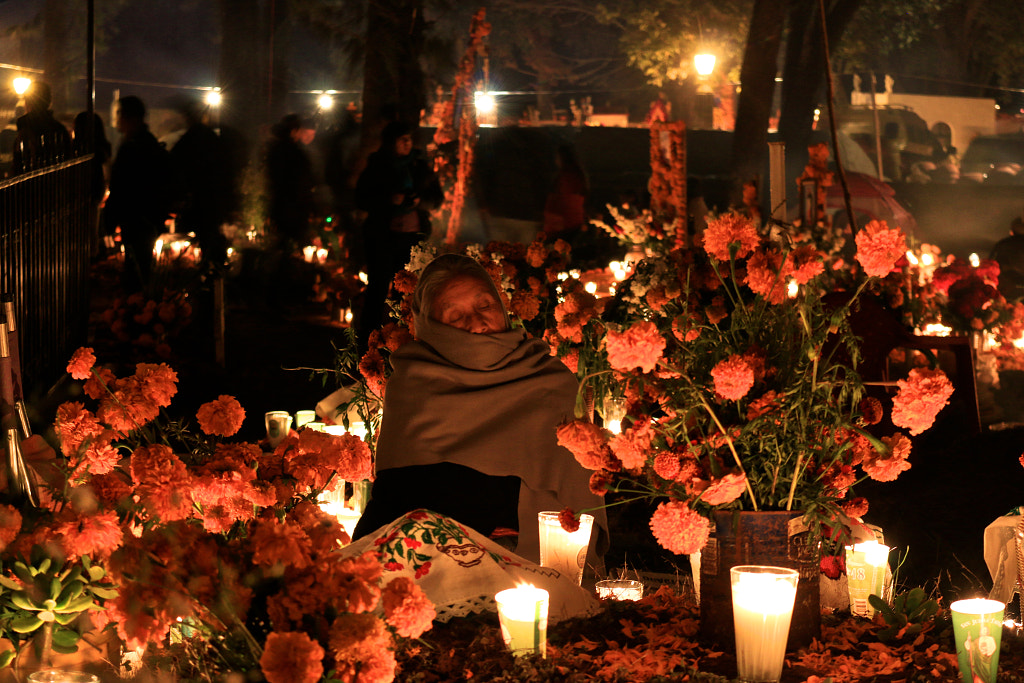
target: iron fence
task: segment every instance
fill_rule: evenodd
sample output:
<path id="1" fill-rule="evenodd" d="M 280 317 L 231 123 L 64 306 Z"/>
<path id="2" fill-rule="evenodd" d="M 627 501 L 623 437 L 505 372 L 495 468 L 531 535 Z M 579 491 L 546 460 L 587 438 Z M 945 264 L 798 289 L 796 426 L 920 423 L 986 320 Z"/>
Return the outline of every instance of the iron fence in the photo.
<path id="1" fill-rule="evenodd" d="M 85 155 L 0 182 L 0 291 L 13 295 L 25 392 L 47 389 L 59 379 L 73 350 L 86 340 L 89 309 L 89 271 L 94 212 L 90 200 L 90 155 Z"/>

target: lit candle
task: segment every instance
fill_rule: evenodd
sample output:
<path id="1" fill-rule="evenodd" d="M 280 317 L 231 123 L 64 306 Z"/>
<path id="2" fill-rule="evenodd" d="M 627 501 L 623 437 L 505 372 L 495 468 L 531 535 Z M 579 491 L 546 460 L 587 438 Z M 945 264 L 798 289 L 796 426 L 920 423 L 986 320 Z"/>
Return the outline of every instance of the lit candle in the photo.
<path id="1" fill-rule="evenodd" d="M 319 264 L 325 263 L 329 251 L 325 248 L 321 248 L 316 250 L 316 258 Z"/>
<path id="2" fill-rule="evenodd" d="M 295 415 L 295 428 L 298 429 L 316 420 L 316 414 L 314 410 L 298 410 Z"/>
<path id="3" fill-rule="evenodd" d="M 623 601 L 629 600 L 633 601 L 640 600 L 643 596 L 643 583 L 636 580 L 631 580 L 619 579 L 617 580 L 606 580 L 598 581 L 595 586 L 599 598 Z"/>
<path id="4" fill-rule="evenodd" d="M 748 566 L 737 566 L 730 569 L 731 578 L 738 675 L 740 679 L 748 681 L 778 681 L 781 677 L 792 612 L 795 601 L 798 574 L 796 570 L 774 567 Z"/>
<path id="5" fill-rule="evenodd" d="M 584 287 L 585 291 L 592 295 L 596 294 L 597 290 L 597 283 L 591 281 L 586 283 Z"/>
<path id="6" fill-rule="evenodd" d="M 304 262 L 312 262 L 317 249 L 315 246 L 309 245 L 302 248 Z"/>
<path id="7" fill-rule="evenodd" d="M 551 568 L 581 584 L 594 518 L 588 514 L 581 514 L 579 528 L 571 533 L 565 531 L 560 524 L 558 512 L 545 511 L 538 513 L 540 542 L 540 566 Z"/>
<path id="8" fill-rule="evenodd" d="M 528 584 L 501 591 L 495 595 L 504 642 L 514 655 L 519 656 L 538 654 L 546 657 L 546 636 L 549 596 L 546 590 Z"/>
<path id="9" fill-rule="evenodd" d="M 605 428 L 615 434 L 621 434 L 621 423 L 626 413 L 626 401 L 624 397 L 606 396 L 603 401 L 602 408 L 602 417 Z"/>
<path id="10" fill-rule="evenodd" d="M 875 541 L 846 546 L 846 556 L 848 587 L 852 614 L 869 618 L 873 617 L 875 611 L 868 601 L 868 596 L 873 594 L 882 597 L 884 593 L 884 579 L 890 548 Z"/>
<path id="11" fill-rule="evenodd" d="M 29 675 L 27 680 L 31 683 L 99 683 L 100 679 L 96 675 L 82 672 L 72 671 L 51 670 L 35 671 Z"/>

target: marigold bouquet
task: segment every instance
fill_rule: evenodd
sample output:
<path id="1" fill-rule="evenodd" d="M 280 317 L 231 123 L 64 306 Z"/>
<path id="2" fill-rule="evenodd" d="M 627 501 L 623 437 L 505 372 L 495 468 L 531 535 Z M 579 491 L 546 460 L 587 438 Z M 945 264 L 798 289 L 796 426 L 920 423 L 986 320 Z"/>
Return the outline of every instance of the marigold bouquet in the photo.
<path id="1" fill-rule="evenodd" d="M 331 435 L 306 429 L 286 439 L 271 453 L 252 443 L 227 443 L 240 428 L 246 412 L 235 398 L 224 395 L 199 407 L 196 416 L 198 431 L 163 414 L 177 391 L 177 375 L 168 365 L 138 364 L 133 375 L 119 378 L 109 369 L 98 365 L 91 348 L 77 351 L 67 367 L 73 378 L 85 380 L 84 394 L 97 404 L 92 411 L 79 401 L 59 407 L 55 428 L 68 469 L 58 486 L 44 487 L 41 498 L 52 522 L 10 542 L 2 559 L 23 557 L 34 544 L 59 562 L 82 558 L 90 580 L 103 579 L 102 566 L 118 589 L 85 585 L 82 593 L 97 597 L 104 610 L 93 620 L 99 628 L 109 621 L 127 648 L 148 648 L 147 659 L 157 664 L 172 662 L 180 680 L 216 681 L 231 671 L 277 683 L 315 683 L 319 681 L 391 681 L 395 673 L 394 637 L 416 637 L 430 626 L 435 611 L 419 587 L 400 577 L 382 586 L 382 566 L 374 552 L 342 560 L 335 551 L 350 540 L 338 521 L 318 508 L 315 498 L 335 476 L 356 481 L 370 476 L 370 449 L 357 435 Z"/>
<path id="2" fill-rule="evenodd" d="M 573 359 L 584 394 L 593 394 L 599 412 L 603 396 L 617 391 L 627 400 L 621 433 L 613 433 L 583 416 L 559 428 L 559 440 L 585 468 L 595 470 L 590 483 L 596 494 L 611 491 L 659 500 L 649 525 L 659 543 L 676 554 L 700 551 L 709 535 L 709 514 L 718 509 L 803 511 L 810 526 L 835 525 L 843 509 L 862 516 L 867 505 L 851 495 L 852 487 L 862 476 L 889 482 L 909 467 L 910 439 L 904 433 L 875 434 L 871 430 L 883 417 L 883 404 L 868 393 L 856 369 L 861 354 L 847 315 L 865 288 L 892 271 L 907 249 L 901 231 L 872 221 L 856 235 L 857 260 L 865 276 L 855 289 L 832 291 L 822 254 L 810 244 L 796 245 L 783 235 L 766 239 L 743 215 L 729 214 L 710 221 L 700 249 L 678 250 L 642 262 L 611 303 L 603 306 L 578 291 L 569 291 L 555 311 L 556 327 L 550 338 L 560 356 Z M 899 383 L 893 402 L 891 423 L 917 434 L 930 425 L 951 394 L 952 386 L 940 370 L 921 368 Z"/>

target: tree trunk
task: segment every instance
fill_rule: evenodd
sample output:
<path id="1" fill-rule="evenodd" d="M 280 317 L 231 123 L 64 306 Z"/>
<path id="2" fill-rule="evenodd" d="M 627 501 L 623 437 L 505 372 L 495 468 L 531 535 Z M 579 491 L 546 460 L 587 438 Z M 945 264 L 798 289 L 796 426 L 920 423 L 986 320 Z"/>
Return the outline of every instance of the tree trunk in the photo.
<path id="1" fill-rule="evenodd" d="M 221 42 L 221 56 L 218 80 L 225 85 L 226 90 L 220 112 L 220 123 L 222 127 L 231 128 L 240 133 L 250 143 L 258 138 L 260 124 L 270 120 L 264 77 L 266 70 L 266 32 L 261 30 L 261 16 L 260 3 L 249 0 L 220 0 Z"/>
<path id="2" fill-rule="evenodd" d="M 760 178 L 767 154 L 767 123 L 771 114 L 778 57 L 785 21 L 787 0 L 755 0 L 741 70 L 741 89 L 737 110 L 733 149 L 734 203 L 738 203 L 743 183 Z M 759 186 L 765 185 L 762 179 Z"/>
<path id="3" fill-rule="evenodd" d="M 827 105 L 823 92 L 826 64 L 818 0 L 804 0 L 799 5 L 791 8 L 789 15 L 789 29 L 783 78 L 779 135 L 786 144 L 787 177 L 797 177 L 807 162 L 807 147 L 811 137 L 815 108 L 820 104 Z M 862 4 L 861 0 L 840 0 L 827 9 L 828 42 L 830 46 L 836 45 L 851 20 L 857 8 Z"/>
<path id="4" fill-rule="evenodd" d="M 363 127 L 364 143 L 371 142 L 387 120 L 398 118 L 417 125 L 421 112 L 426 105 L 425 83 L 420 61 L 424 40 L 423 0 L 370 0 L 367 16 L 367 32 L 363 96 Z"/>
<path id="5" fill-rule="evenodd" d="M 46 0 L 44 7 L 44 79 L 51 89 L 53 110 L 58 117 L 69 108 L 67 62 L 66 47 L 68 43 L 68 24 L 66 10 L 66 0 Z"/>

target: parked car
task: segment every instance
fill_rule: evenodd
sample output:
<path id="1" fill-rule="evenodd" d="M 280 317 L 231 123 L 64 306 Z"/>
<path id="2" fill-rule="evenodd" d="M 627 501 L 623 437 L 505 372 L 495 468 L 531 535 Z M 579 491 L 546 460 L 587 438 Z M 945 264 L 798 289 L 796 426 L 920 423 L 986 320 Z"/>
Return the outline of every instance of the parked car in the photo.
<path id="1" fill-rule="evenodd" d="M 971 141 L 961 159 L 960 172 L 961 181 L 997 184 L 1024 184 L 1024 133 L 977 136 Z"/>
<path id="2" fill-rule="evenodd" d="M 926 122 L 910 108 L 896 106 L 882 106 L 875 108 L 859 106 L 841 108 L 836 114 L 838 130 L 853 139 L 870 159 L 877 170 L 878 143 L 881 142 L 884 180 L 899 181 L 906 180 L 913 172 L 915 164 L 936 161 L 941 155 L 942 145 L 930 130 Z M 828 130 L 828 119 L 824 117 L 818 123 L 817 129 Z M 877 111 L 877 128 L 875 117 Z"/>

